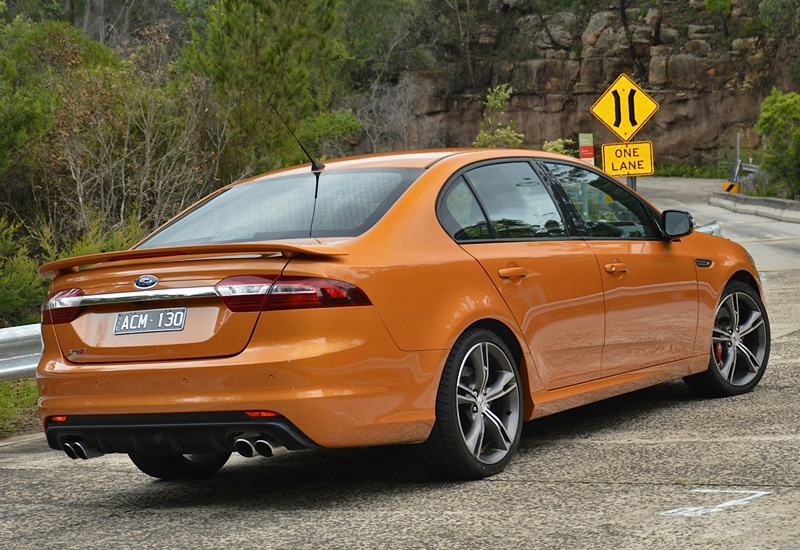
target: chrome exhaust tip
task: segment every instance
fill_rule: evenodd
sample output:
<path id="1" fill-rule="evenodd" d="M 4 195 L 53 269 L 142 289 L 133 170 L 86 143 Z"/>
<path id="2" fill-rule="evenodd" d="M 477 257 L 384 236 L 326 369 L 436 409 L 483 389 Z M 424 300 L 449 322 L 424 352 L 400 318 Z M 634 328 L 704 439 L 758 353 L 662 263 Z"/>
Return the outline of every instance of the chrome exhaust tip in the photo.
<path id="1" fill-rule="evenodd" d="M 103 456 L 103 453 L 91 447 L 87 443 L 80 441 L 76 441 L 69 444 L 77 458 L 85 460 L 98 457 Z"/>
<path id="2" fill-rule="evenodd" d="M 284 446 L 277 444 L 265 439 L 260 439 L 256 441 L 254 446 L 256 451 L 263 457 L 274 457 L 285 453 L 288 450 Z"/>
<path id="3" fill-rule="evenodd" d="M 72 445 L 72 444 L 67 442 L 62 444 L 62 448 L 66 455 L 71 459 L 75 460 L 79 458 L 75 450 Z"/>
<path id="4" fill-rule="evenodd" d="M 234 445 L 234 450 L 239 454 L 244 457 L 248 458 L 252 457 L 256 455 L 256 449 L 253 442 L 249 439 L 244 438 L 240 438 L 235 440 Z"/>

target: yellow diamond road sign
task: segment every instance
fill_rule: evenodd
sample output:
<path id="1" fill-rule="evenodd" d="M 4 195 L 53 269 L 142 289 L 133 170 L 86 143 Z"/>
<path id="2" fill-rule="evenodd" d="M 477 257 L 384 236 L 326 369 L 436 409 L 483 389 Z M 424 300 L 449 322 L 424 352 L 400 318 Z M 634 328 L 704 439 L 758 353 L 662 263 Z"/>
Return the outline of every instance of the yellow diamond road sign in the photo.
<path id="1" fill-rule="evenodd" d="M 620 177 L 628 177 L 652 175 L 654 171 L 653 143 L 645 140 L 631 143 L 604 144 L 602 148 L 603 168 L 609 175 Z"/>
<path id="2" fill-rule="evenodd" d="M 632 80 L 626 74 L 621 74 L 595 103 L 589 111 L 602 122 L 623 141 L 630 141 L 659 108 L 659 104 Z"/>

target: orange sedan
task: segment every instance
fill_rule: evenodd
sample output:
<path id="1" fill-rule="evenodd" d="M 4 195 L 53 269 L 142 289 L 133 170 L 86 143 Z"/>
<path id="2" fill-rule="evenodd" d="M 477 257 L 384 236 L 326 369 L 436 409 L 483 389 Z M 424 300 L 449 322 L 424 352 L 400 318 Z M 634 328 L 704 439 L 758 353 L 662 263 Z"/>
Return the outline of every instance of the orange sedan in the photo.
<path id="1" fill-rule="evenodd" d="M 594 168 L 569 157 L 534 151 L 469 149 L 425 151 L 341 159 L 310 170 L 308 165 L 259 176 L 221 189 L 166 224 L 131 250 L 56 261 L 40 269 L 54 279 L 42 313 L 44 352 L 38 368 L 39 409 L 49 445 L 79 459 L 125 452 L 143 472 L 162 479 L 208 476 L 222 467 L 233 451 L 245 456 L 270 456 L 293 449 L 422 443 L 433 468 L 450 477 L 477 478 L 501 472 L 515 453 L 524 421 L 676 378 L 707 395 L 733 395 L 753 390 L 763 375 L 769 355 L 770 335 L 757 269 L 741 245 L 696 231 L 690 214 L 675 210 L 660 212 L 629 189 Z"/>

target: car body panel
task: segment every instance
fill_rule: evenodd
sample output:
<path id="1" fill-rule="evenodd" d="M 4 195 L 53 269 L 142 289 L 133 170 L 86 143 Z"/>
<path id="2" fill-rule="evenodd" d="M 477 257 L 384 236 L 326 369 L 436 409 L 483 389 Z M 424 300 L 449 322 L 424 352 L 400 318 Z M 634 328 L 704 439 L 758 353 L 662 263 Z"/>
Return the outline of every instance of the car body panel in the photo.
<path id="1" fill-rule="evenodd" d="M 606 337 L 603 352 L 603 375 L 607 376 L 691 357 L 694 351 L 694 341 L 697 331 L 698 296 L 694 258 L 689 255 L 682 243 L 651 240 L 624 240 L 620 241 L 588 241 L 588 246 L 596 255 L 601 268 L 604 293 Z M 624 265 L 624 270 L 606 271 L 618 265 Z"/>
<path id="2" fill-rule="evenodd" d="M 479 261 L 507 303 L 523 333 L 526 343 L 531 351 L 541 379 L 548 390 L 603 377 L 601 361 L 604 341 L 604 310 L 603 291 L 595 256 L 585 242 L 579 240 L 545 241 L 471 244 L 462 244 L 463 248 Z M 502 276 L 503 271 L 510 268 L 523 270 L 522 276 Z"/>

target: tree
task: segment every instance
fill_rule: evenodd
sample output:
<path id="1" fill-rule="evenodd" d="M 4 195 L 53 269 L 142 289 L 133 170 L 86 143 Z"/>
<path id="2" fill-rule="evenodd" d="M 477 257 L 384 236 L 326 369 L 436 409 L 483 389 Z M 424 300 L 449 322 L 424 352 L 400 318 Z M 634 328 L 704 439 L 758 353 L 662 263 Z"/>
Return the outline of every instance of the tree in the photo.
<path id="1" fill-rule="evenodd" d="M 771 93 L 762 104 L 760 116 L 755 128 L 765 138 L 767 146 L 762 161 L 762 166 L 770 175 L 771 180 L 778 185 L 785 186 L 789 198 L 800 198 L 800 93 L 790 92 L 786 94 L 774 88 Z"/>
<path id="2" fill-rule="evenodd" d="M 485 108 L 479 132 L 473 144 L 474 147 L 506 148 L 514 148 L 523 147 L 524 134 L 516 132 L 516 124 L 513 120 L 506 123 L 501 121 L 507 110 L 510 98 L 513 93 L 513 88 L 508 84 L 503 84 L 488 90 L 486 99 L 483 103 Z"/>
<path id="3" fill-rule="evenodd" d="M 8 217 L 4 215 L 0 217 L 0 327 L 38 322 L 40 305 L 45 297 L 45 281 L 37 275 L 38 262 L 30 256 L 30 239 L 21 233 L 21 223 L 9 221 Z"/>
<path id="4" fill-rule="evenodd" d="M 404 73 L 397 84 L 375 84 L 364 97 L 360 99 L 357 115 L 363 124 L 363 130 L 368 142 L 368 151 L 373 152 L 392 150 L 397 148 L 408 149 L 414 147 L 422 148 L 439 145 L 437 134 L 424 127 L 420 120 L 419 105 L 434 91 L 431 84 L 409 73 Z"/>
<path id="5" fill-rule="evenodd" d="M 273 169 L 302 159 L 300 151 L 278 118 L 276 111 L 296 130 L 304 119 L 331 108 L 333 97 L 333 76 L 344 57 L 337 16 L 337 0 L 306 0 L 295 2 L 275 0 L 221 0 L 207 6 L 204 12 L 206 23 L 194 27 L 192 39 L 186 50 L 186 66 L 191 70 L 208 78 L 218 102 L 232 104 L 231 123 L 229 127 L 229 145 L 222 170 L 229 176 L 238 175 L 244 166 L 253 172 Z"/>
<path id="6" fill-rule="evenodd" d="M 718 19 L 722 27 L 724 36 L 727 37 L 732 10 L 732 4 L 731 0 L 705 0 L 706 9 Z"/>
<path id="7" fill-rule="evenodd" d="M 350 57 L 348 64 L 350 72 L 356 83 L 370 89 L 374 86 L 397 78 L 399 73 L 419 63 L 420 59 L 426 59 L 426 46 L 420 35 L 429 14 L 429 0 L 343 0 L 342 5 L 345 19 L 344 36 Z"/>

